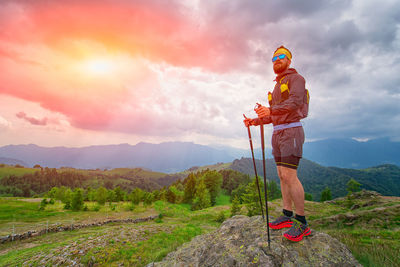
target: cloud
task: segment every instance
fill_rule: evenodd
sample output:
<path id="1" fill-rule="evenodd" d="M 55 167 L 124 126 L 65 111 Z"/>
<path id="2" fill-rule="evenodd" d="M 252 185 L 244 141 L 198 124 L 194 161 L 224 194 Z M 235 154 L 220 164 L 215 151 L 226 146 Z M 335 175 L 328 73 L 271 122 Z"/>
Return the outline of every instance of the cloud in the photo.
<path id="1" fill-rule="evenodd" d="M 1 116 L 0 117 L 0 131 L 4 131 L 10 128 L 11 127 L 11 123 Z"/>
<path id="2" fill-rule="evenodd" d="M 37 118 L 27 116 L 24 112 L 18 112 L 15 116 L 26 121 L 32 124 L 32 125 L 36 125 L 43 126 L 47 125 L 48 121 L 48 118 L 36 119 Z"/>
<path id="3" fill-rule="evenodd" d="M 288 0 L 280 1 L 163 1 L 158 0 L 140 1 L 111 1 L 107 0 L 91 1 L 20 1 L 1 1 L 0 9 L 0 92 L 38 103 L 45 109 L 63 114 L 72 126 L 81 129 L 178 138 L 187 134 L 204 135 L 229 138 L 242 138 L 242 113 L 253 116 L 252 108 L 255 102 L 266 102 L 266 92 L 272 90 L 274 77 L 270 60 L 272 52 L 282 43 L 293 51 L 293 65 L 305 78 L 311 94 L 310 116 L 306 121 L 306 138 L 317 139 L 335 137 L 371 138 L 385 136 L 398 137 L 400 121 L 399 113 L 400 77 L 397 72 L 400 67 L 400 7 L 396 1 L 386 0 L 377 5 L 374 1 L 346 0 L 292 2 Z M 102 56 L 113 62 L 117 70 L 109 75 L 86 74 L 79 64 L 95 56 Z"/>

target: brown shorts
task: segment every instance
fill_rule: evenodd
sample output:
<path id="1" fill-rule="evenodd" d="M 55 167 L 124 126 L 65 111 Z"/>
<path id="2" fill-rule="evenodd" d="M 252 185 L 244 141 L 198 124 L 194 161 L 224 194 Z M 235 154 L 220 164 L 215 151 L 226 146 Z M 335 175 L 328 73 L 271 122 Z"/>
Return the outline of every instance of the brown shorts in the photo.
<path id="1" fill-rule="evenodd" d="M 272 153 L 278 166 L 285 166 L 287 167 L 292 166 L 292 168 L 297 168 L 299 161 L 302 156 L 302 149 L 305 139 L 303 127 L 294 127 L 281 130 L 274 131 L 272 138 Z"/>
<path id="2" fill-rule="evenodd" d="M 297 169 L 299 164 L 299 162 L 301 158 L 299 157 L 294 156 L 291 156 L 287 157 L 276 157 L 274 158 L 277 166 L 281 166 L 293 169 Z"/>

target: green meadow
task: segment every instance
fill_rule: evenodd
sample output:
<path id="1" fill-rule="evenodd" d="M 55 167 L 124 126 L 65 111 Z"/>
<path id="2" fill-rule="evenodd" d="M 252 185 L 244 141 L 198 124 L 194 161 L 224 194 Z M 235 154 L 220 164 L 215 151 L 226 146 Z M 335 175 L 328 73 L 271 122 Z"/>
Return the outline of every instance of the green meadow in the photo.
<path id="1" fill-rule="evenodd" d="M 0 245 L 0 266 L 50 266 L 54 265 L 67 266 L 74 263 L 101 266 L 144 266 L 151 262 L 160 260 L 172 251 L 195 236 L 212 231 L 219 227 L 222 221 L 230 216 L 229 196 L 220 193 L 215 206 L 200 210 L 192 211 L 189 204 L 174 204 L 159 200 L 146 206 L 141 203 L 133 208 L 129 202 L 106 204 L 96 211 L 92 210 L 98 203 L 84 202 L 89 207 L 88 211 L 76 211 L 64 210 L 60 201 L 48 206 L 43 210 L 39 210 L 40 199 L 24 198 L 0 198 L 0 227 L 1 235 L 43 229 L 48 225 L 62 225 L 87 223 L 109 219 L 142 218 L 152 215 L 158 215 L 156 220 L 139 223 L 116 223 L 42 235 L 19 241 L 10 242 Z M 400 198 L 382 198 L 378 204 L 354 210 L 349 209 L 340 203 L 323 203 L 306 201 L 306 210 L 312 229 L 325 232 L 345 243 L 363 266 L 399 266 L 400 236 L 400 217 L 398 211 L 400 204 Z M 270 215 L 277 216 L 281 209 L 280 198 L 269 203 Z M 345 213 L 358 216 L 355 222 L 349 223 L 346 219 Z M 246 206 L 241 206 L 240 214 L 247 214 Z"/>

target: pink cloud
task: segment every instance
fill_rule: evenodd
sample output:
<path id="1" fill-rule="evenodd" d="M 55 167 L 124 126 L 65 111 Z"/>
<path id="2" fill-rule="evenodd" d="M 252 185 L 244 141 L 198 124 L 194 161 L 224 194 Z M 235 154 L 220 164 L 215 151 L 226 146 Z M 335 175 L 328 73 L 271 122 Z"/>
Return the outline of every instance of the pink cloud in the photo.
<path id="1" fill-rule="evenodd" d="M 22 112 L 20 112 L 15 115 L 19 118 L 22 119 L 23 119 L 28 122 L 34 125 L 38 125 L 43 126 L 47 125 L 48 121 L 48 118 L 36 119 L 37 118 L 27 116 L 26 113 Z"/>
<path id="2" fill-rule="evenodd" d="M 68 3 L 60 1 L 5 1 L 1 7 L 5 16 L 0 22 L 3 28 L 0 32 L 0 38 L 22 43 L 33 42 L 44 43 L 53 48 L 74 54 L 79 57 L 79 52 L 71 51 L 71 43 L 75 40 L 90 40 L 101 43 L 111 50 L 122 50 L 127 51 L 133 55 L 140 55 L 155 61 L 165 61 L 171 64 L 182 66 L 197 66 L 218 71 L 223 71 L 237 67 L 244 63 L 239 58 L 245 59 L 247 54 L 246 41 L 242 39 L 243 35 L 233 32 L 226 28 L 220 29 L 215 21 L 205 21 L 210 24 L 199 26 L 204 22 L 204 18 L 193 19 L 190 9 L 177 1 L 118 1 L 101 0 L 97 1 L 68 1 Z"/>
<path id="3" fill-rule="evenodd" d="M 199 67 L 214 72 L 225 72 L 245 65 L 247 53 L 245 35 L 228 29 L 225 24 L 218 26 L 217 21 L 200 17 L 193 19 L 190 9 L 177 1 L 110 1 L 106 0 L 90 1 L 82 1 L 72 0 L 67 3 L 62 1 L 21 1 L 3 1 L 0 5 L 0 67 L 3 71 L 0 75 L 0 92 L 38 103 L 45 109 L 64 114 L 72 126 L 85 129 L 118 131 L 144 134 L 148 133 L 164 135 L 172 132 L 185 131 L 191 124 L 199 131 L 207 122 L 192 123 L 196 110 L 180 118 L 180 112 L 188 113 L 191 109 L 180 108 L 180 102 L 170 101 L 170 95 L 160 93 L 161 87 L 158 83 L 156 74 L 145 66 L 140 66 L 137 74 L 131 72 L 132 79 L 121 78 L 122 82 L 106 83 L 91 81 L 86 83 L 75 81 L 80 77 L 64 77 L 58 72 L 63 70 L 63 61 L 56 64 L 51 60 L 59 58 L 81 60 L 84 56 L 76 42 L 87 42 L 97 44 L 109 53 L 122 53 L 132 58 L 139 57 L 157 63 L 167 62 L 168 64 L 183 67 Z M 20 118 L 37 125 L 45 125 L 44 121 L 19 114 Z M 201 104 L 206 120 L 218 112 Z M 152 105 L 161 111 L 153 110 Z M 178 103 L 178 107 L 173 106 Z"/>

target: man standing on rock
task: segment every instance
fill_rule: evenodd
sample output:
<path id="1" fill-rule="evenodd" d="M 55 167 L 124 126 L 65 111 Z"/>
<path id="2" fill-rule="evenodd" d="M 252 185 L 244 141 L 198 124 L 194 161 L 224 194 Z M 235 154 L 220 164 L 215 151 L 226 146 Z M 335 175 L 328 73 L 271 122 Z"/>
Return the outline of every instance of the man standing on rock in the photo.
<path id="1" fill-rule="evenodd" d="M 268 225 L 273 229 L 281 229 L 286 227 L 291 228 L 282 235 L 288 239 L 294 241 L 300 241 L 303 237 L 311 234 L 305 217 L 304 208 L 304 190 L 302 185 L 297 176 L 297 168 L 302 155 L 302 147 L 305 139 L 302 125 L 300 121 L 308 115 L 308 110 L 309 96 L 308 91 L 305 87 L 305 80 L 294 68 L 290 68 L 292 56 L 291 52 L 282 45 L 274 52 L 272 59 L 273 65 L 273 69 L 277 76 L 275 80 L 276 84 L 272 93 L 268 92 L 268 100 L 270 107 L 259 105 L 255 110 L 259 118 L 244 120 L 245 126 L 254 125 L 267 124 L 272 123 L 274 128 L 272 139 L 272 152 L 277 166 L 277 170 L 280 181 L 283 205 L 283 214 Z M 295 207 L 296 214 L 293 217 L 293 203 Z"/>

